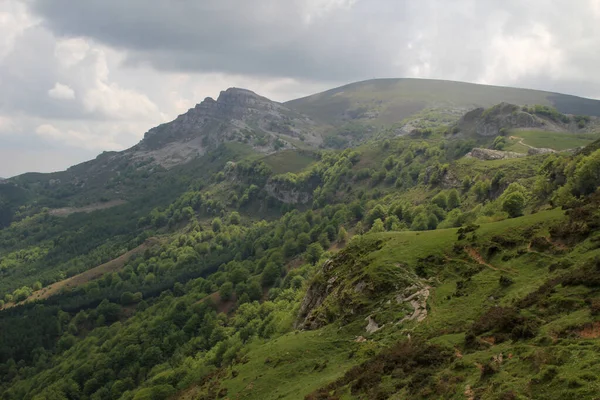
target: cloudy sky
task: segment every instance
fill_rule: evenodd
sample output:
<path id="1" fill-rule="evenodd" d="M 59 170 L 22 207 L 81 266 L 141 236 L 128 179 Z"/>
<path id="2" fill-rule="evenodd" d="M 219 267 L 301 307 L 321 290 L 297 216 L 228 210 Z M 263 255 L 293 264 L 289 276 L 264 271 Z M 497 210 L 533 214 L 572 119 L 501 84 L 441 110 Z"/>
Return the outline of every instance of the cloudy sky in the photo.
<path id="1" fill-rule="evenodd" d="M 233 86 L 248 88 L 275 100 L 284 101 L 354 81 L 380 77 L 407 77 L 434 78 L 534 88 L 600 99 L 600 0 L 347 0 L 0 0 L 0 175 L 5 177 L 28 171 L 54 171 L 91 158 L 104 150 L 120 150 L 135 144 L 149 128 L 172 119 L 208 96 L 217 97 L 220 90 Z"/>

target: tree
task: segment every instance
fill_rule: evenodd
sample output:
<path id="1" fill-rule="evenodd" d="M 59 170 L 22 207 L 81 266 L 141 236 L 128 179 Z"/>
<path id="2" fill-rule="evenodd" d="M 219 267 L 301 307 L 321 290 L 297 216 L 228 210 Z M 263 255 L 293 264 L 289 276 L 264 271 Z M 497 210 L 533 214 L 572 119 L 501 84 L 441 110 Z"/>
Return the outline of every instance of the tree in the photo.
<path id="1" fill-rule="evenodd" d="M 265 267 L 262 274 L 261 278 L 261 282 L 264 287 L 273 285 L 276 281 L 281 275 L 281 268 L 277 264 L 273 262 L 269 262 Z"/>
<path id="2" fill-rule="evenodd" d="M 220 232 L 222 228 L 222 223 L 221 219 L 217 217 L 218 218 L 214 218 L 211 225 L 212 229 L 215 233 Z"/>
<path id="3" fill-rule="evenodd" d="M 506 144 L 506 139 L 502 136 L 497 136 L 494 141 L 492 145 L 492 148 L 496 150 L 503 150 Z"/>
<path id="4" fill-rule="evenodd" d="M 458 192 L 456 189 L 452 189 L 448 194 L 447 201 L 447 210 L 452 210 L 456 208 L 460 207 L 461 203 L 460 197 Z"/>
<path id="5" fill-rule="evenodd" d="M 338 231 L 337 239 L 339 243 L 346 243 L 346 242 L 348 238 L 348 234 L 346 230 L 346 229 L 342 226 L 341 225 Z"/>
<path id="6" fill-rule="evenodd" d="M 524 195 L 520 192 L 514 192 L 506 196 L 502 203 L 502 209 L 508 213 L 511 218 L 517 217 L 523 215 L 523 211 L 525 206 L 526 200 Z"/>
<path id="7" fill-rule="evenodd" d="M 132 292 L 126 291 L 127 292 L 123 292 L 120 298 L 120 301 L 122 305 L 126 305 L 133 304 L 134 302 L 134 295 Z"/>
<path id="8" fill-rule="evenodd" d="M 373 224 L 376 219 L 380 219 L 382 220 L 385 218 L 386 214 L 384 209 L 382 205 L 381 204 L 377 204 L 374 208 L 370 210 L 368 214 L 367 213 L 366 221 L 369 227 Z"/>
<path id="9" fill-rule="evenodd" d="M 378 233 L 385 232 L 385 228 L 382 220 L 378 218 L 378 219 L 375 220 L 369 233 Z"/>
<path id="10" fill-rule="evenodd" d="M 587 195 L 595 192 L 600 185 L 600 149 L 587 156 L 582 158 L 577 164 L 574 176 L 575 180 L 575 189 L 580 194 Z"/>
<path id="11" fill-rule="evenodd" d="M 262 297 L 262 289 L 260 285 L 257 280 L 252 280 L 247 287 L 246 293 L 251 301 L 257 301 L 261 299 Z"/>
<path id="12" fill-rule="evenodd" d="M 241 218 L 239 213 L 234 211 L 234 212 L 231 213 L 229 217 L 229 223 L 232 225 L 239 225 L 241 222 Z"/>
<path id="13" fill-rule="evenodd" d="M 411 230 L 418 231 L 424 231 L 428 229 L 428 220 L 427 215 L 423 214 L 425 213 L 420 213 L 414 218 L 412 223 L 411 226 Z"/>
<path id="14" fill-rule="evenodd" d="M 323 253 L 323 249 L 321 245 L 318 243 L 312 243 L 314 244 L 309 245 L 305 254 L 305 258 L 307 262 L 312 263 L 310 264 L 315 265 L 318 261 Z"/>
<path id="15" fill-rule="evenodd" d="M 35 291 L 41 290 L 43 286 L 41 282 L 40 281 L 36 281 L 32 286 L 32 290 Z"/>
<path id="16" fill-rule="evenodd" d="M 219 290 L 219 294 L 222 300 L 227 301 L 232 298 L 233 292 L 233 284 L 228 281 L 222 284 Z"/>
<path id="17" fill-rule="evenodd" d="M 432 198 L 431 202 L 439 207 L 445 210 L 448 206 L 448 200 L 446 196 L 442 191 Z"/>

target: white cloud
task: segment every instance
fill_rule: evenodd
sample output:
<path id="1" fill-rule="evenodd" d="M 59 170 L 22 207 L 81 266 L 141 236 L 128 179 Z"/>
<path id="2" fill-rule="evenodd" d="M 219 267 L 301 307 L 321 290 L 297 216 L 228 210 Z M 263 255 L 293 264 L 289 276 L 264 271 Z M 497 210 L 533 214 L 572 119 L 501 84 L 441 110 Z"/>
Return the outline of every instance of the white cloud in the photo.
<path id="1" fill-rule="evenodd" d="M 48 123 L 40 125 L 36 128 L 35 133 L 40 137 L 46 140 L 58 142 L 69 147 L 76 148 L 80 148 L 88 150 L 118 150 L 122 146 L 113 140 L 113 135 L 99 134 L 86 129 L 84 126 L 83 130 L 68 129 L 70 128 L 60 129 Z"/>
<path id="2" fill-rule="evenodd" d="M 8 134 L 13 133 L 17 129 L 16 125 L 12 119 L 8 117 L 0 115 L 0 134 Z"/>
<path id="3" fill-rule="evenodd" d="M 9 137 L 16 148 L 31 150 L 32 146 L 60 147 L 62 157 L 53 158 L 52 169 L 62 160 L 64 168 L 81 159 L 81 155 L 109 149 L 122 149 L 137 143 L 148 129 L 188 110 L 207 96 L 215 97 L 229 86 L 245 87 L 279 102 L 318 92 L 350 81 L 378 77 L 420 77 L 450 79 L 552 90 L 587 96 L 600 96 L 600 51 L 600 0 L 584 0 L 576 7 L 557 1 L 475 0 L 291 0 L 285 3 L 278 0 L 211 0 L 169 3 L 152 0 L 94 0 L 74 2 L 67 0 L 0 0 L 0 116 L 1 148 L 6 149 Z M 9 161 L 0 157 L 0 168 Z"/>
<path id="4" fill-rule="evenodd" d="M 54 87 L 48 91 L 48 94 L 51 98 L 63 100 L 69 100 L 75 98 L 75 94 L 74 90 L 67 85 L 57 82 L 56 82 Z"/>
<path id="5" fill-rule="evenodd" d="M 499 34 L 493 39 L 486 54 L 489 60 L 485 71 L 480 80 L 481 83 L 493 84 L 495 82 L 515 82 L 522 78 L 543 70 L 551 75 L 556 75 L 565 69 L 565 60 L 561 49 L 556 47 L 551 33 L 544 25 L 536 24 L 527 33 L 517 36 L 510 36 Z"/>

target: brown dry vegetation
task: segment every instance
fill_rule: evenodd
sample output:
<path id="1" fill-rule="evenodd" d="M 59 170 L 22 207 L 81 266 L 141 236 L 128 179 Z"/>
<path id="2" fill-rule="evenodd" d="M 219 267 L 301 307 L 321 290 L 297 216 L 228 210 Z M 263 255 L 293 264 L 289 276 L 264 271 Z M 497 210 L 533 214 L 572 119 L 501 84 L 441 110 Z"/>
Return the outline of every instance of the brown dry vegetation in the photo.
<path id="1" fill-rule="evenodd" d="M 29 302 L 47 299 L 52 296 L 59 293 L 64 289 L 69 289 L 77 287 L 99 278 L 107 273 L 120 271 L 131 257 L 144 251 L 160 242 L 158 238 L 149 238 L 144 243 L 137 247 L 106 263 L 100 265 L 84 272 L 63 280 L 52 284 L 33 293 L 26 299 L 18 303 L 7 303 L 1 309 L 6 309 Z"/>
<path id="2" fill-rule="evenodd" d="M 91 204 L 86 206 L 78 207 L 68 207 L 49 210 L 50 215 L 61 217 L 65 217 L 75 213 L 83 212 L 85 213 L 89 213 L 94 211 L 106 209 L 121 205 L 127 202 L 123 200 L 113 200 L 111 201 Z"/>

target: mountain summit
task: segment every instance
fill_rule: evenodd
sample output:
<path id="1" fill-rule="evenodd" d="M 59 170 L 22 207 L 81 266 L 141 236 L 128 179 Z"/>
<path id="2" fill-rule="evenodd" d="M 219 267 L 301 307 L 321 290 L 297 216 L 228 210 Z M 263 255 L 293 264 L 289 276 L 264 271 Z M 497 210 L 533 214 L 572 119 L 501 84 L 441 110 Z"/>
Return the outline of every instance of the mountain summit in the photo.
<path id="1" fill-rule="evenodd" d="M 307 117 L 284 106 L 259 95 L 249 90 L 237 88 L 230 88 L 221 92 L 217 100 L 209 97 L 171 122 L 160 125 L 148 131 L 141 142 L 125 152 L 135 159 L 150 160 L 167 168 L 187 162 L 224 142 L 238 142 L 246 144 L 262 153 L 270 153 L 283 148 L 291 148 L 293 142 L 305 141 L 308 145 L 317 146 L 321 141 L 320 135 L 315 134 L 315 123 Z"/>

